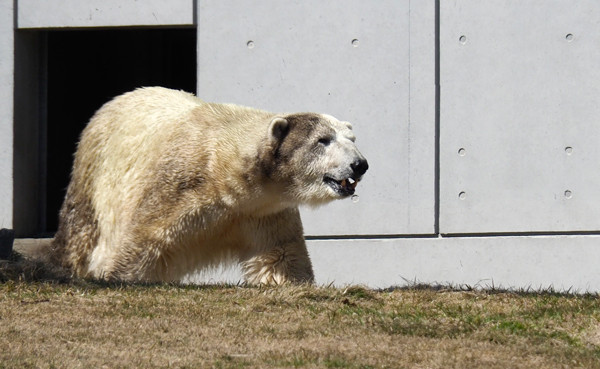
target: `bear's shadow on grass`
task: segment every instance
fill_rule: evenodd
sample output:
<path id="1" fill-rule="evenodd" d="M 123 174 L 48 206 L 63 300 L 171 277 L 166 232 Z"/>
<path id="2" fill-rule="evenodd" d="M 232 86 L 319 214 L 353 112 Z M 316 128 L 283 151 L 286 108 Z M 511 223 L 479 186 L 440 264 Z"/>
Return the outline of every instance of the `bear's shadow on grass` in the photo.
<path id="1" fill-rule="evenodd" d="M 74 277 L 70 271 L 51 263 L 43 258 L 27 258 L 14 250 L 7 260 L 0 260 L 0 283 L 6 283 L 10 281 L 24 283 L 41 283 L 60 284 L 92 287 L 99 288 L 121 288 L 131 286 L 147 287 L 158 286 L 166 286 L 170 285 L 182 288 L 207 289 L 236 287 L 245 286 L 246 284 L 241 282 L 237 284 L 226 284 L 222 283 L 214 284 L 186 284 L 157 282 L 157 283 L 110 281 Z"/>
<path id="2" fill-rule="evenodd" d="M 43 260 L 24 257 L 14 250 L 6 260 L 0 260 L 0 283 L 5 283 L 9 281 L 36 282 L 46 282 L 67 283 L 71 281 L 70 274 L 64 269 L 53 265 Z"/>

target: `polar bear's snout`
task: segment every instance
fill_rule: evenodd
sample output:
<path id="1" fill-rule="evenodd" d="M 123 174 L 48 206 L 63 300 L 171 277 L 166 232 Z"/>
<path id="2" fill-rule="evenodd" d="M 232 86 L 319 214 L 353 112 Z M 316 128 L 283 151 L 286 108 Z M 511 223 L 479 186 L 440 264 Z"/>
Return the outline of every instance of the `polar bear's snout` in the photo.
<path id="1" fill-rule="evenodd" d="M 348 196 L 353 195 L 358 183 L 369 168 L 368 162 L 364 157 L 360 156 L 361 157 L 351 162 L 348 169 L 342 173 L 325 175 L 323 180 L 328 185 L 337 193 L 342 196 Z"/>
<path id="2" fill-rule="evenodd" d="M 365 174 L 369 167 L 367 160 L 365 158 L 361 158 L 354 161 L 351 165 L 351 167 L 354 173 L 354 179 L 359 179 Z"/>

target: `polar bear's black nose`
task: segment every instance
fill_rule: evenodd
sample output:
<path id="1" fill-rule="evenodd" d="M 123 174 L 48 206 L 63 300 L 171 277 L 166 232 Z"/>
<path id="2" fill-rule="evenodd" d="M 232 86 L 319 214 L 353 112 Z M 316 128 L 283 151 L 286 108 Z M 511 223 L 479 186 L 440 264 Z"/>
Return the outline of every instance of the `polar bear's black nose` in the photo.
<path id="1" fill-rule="evenodd" d="M 368 169 L 369 168 L 368 163 L 366 159 L 358 159 L 351 164 L 351 167 L 354 173 L 357 178 L 363 175 Z"/>

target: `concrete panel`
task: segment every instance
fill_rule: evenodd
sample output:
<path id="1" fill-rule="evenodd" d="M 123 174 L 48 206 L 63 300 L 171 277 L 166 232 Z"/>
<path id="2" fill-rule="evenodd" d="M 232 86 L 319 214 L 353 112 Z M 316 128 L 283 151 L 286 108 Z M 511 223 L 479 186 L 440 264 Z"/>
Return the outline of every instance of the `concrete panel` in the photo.
<path id="1" fill-rule="evenodd" d="M 586 292 L 600 292 L 600 276 L 597 272 L 597 261 L 600 257 L 600 236 L 547 236 L 523 237 L 416 238 L 377 240 L 312 240 L 307 242 L 314 268 L 317 284 L 340 286 L 359 284 L 374 288 L 387 288 L 393 286 L 406 286 L 415 283 L 465 285 L 480 288 L 532 289 L 543 290 L 553 286 L 557 291 Z M 196 283 L 209 282 L 225 282 L 236 283 L 242 280 L 240 268 L 233 267 L 220 269 L 191 277 L 188 281 Z"/>
<path id="2" fill-rule="evenodd" d="M 434 132 L 435 128 L 434 1 L 379 1 L 375 2 L 328 0 L 283 1 L 203 0 L 198 3 L 198 95 L 206 100 L 254 106 L 273 111 L 314 111 L 328 113 L 354 124 L 358 145 L 369 161 L 371 168 L 358 188 L 359 201 L 355 204 L 350 200 L 340 201 L 317 210 L 303 209 L 303 216 L 307 235 L 387 234 L 434 233 Z"/>
<path id="3" fill-rule="evenodd" d="M 13 94 L 14 82 L 13 78 L 14 66 L 14 61 L 12 57 L 14 50 L 13 19 L 13 6 L 14 2 L 11 0 L 0 0 L 0 43 L 0 161 L 0 228 L 13 228 L 13 222 L 12 214 L 13 208 Z"/>
<path id="4" fill-rule="evenodd" d="M 194 0 L 145 0 L 141 1 L 133 0 L 18 0 L 18 28 L 47 28 L 80 27 L 129 26 L 193 25 L 194 23 Z"/>
<path id="5" fill-rule="evenodd" d="M 463 284 L 475 287 L 522 288 L 544 289 L 550 287 L 563 291 L 595 292 L 600 291 L 600 276 L 597 272 L 597 261 L 600 256 L 600 236 L 579 236 L 527 237 L 516 237 L 433 238 L 386 240 L 336 241 L 309 241 L 309 249 L 319 285 L 332 282 L 336 285 L 353 284 L 365 284 L 372 287 L 383 288 L 395 285 L 403 286 L 415 282 L 434 284 Z"/>
<path id="6" fill-rule="evenodd" d="M 600 231 L 600 144 L 599 105 L 600 87 L 600 34 L 597 29 L 600 19 L 600 1 L 543 0 L 529 1 L 510 0 L 455 0 L 440 2 L 441 135 L 440 162 L 440 233 L 451 233 L 582 231 Z"/>

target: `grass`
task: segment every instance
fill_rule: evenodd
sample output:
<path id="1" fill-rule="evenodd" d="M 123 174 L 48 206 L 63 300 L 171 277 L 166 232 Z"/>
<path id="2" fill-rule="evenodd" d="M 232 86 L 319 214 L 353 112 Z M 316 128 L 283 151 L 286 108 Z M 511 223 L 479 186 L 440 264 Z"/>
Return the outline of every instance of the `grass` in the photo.
<path id="1" fill-rule="evenodd" d="M 0 368 L 336 368 L 600 368 L 600 300 L 597 295 L 567 295 L 549 291 L 537 293 L 525 292 L 455 290 L 424 287 L 375 291 L 356 286 L 339 289 L 329 287 L 285 286 L 275 288 L 219 285 L 208 286 L 115 284 L 70 279 L 54 271 L 44 271 L 41 265 L 24 266 L 23 260 L 0 265 Z"/>

